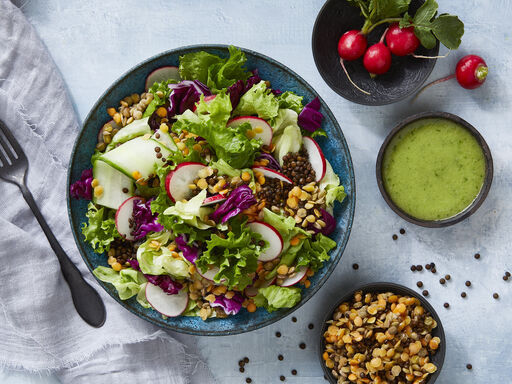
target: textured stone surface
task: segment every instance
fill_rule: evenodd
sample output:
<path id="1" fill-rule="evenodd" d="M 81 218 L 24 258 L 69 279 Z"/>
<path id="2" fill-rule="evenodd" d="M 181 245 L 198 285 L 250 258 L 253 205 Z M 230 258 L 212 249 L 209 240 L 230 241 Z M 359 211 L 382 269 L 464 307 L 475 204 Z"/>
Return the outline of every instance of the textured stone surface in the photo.
<path id="1" fill-rule="evenodd" d="M 508 71 L 512 68 L 512 57 L 507 49 L 511 45 L 510 20 L 512 16 L 512 2 L 505 0 L 439 0 L 440 10 L 458 14 L 466 25 L 466 33 L 459 51 L 438 62 L 430 79 L 445 76 L 452 71 L 458 58 L 467 53 L 476 53 L 484 56 L 492 70 L 485 86 L 475 91 L 462 90 L 454 81 L 432 88 L 411 105 L 406 101 L 385 107 L 366 107 L 353 104 L 339 97 L 323 82 L 314 65 L 311 50 L 311 32 L 316 15 L 322 5 L 322 0 L 241 2 L 233 0 L 184 2 L 156 0 L 150 2 L 102 0 L 81 1 L 53 0 L 42 2 L 31 0 L 24 4 L 23 9 L 47 45 L 66 80 L 81 120 L 108 85 L 123 72 L 145 58 L 172 47 L 202 43 L 231 43 L 252 49 L 273 57 L 299 73 L 323 96 L 341 125 L 351 150 L 356 172 L 357 198 L 356 215 L 351 237 L 341 262 L 325 286 L 302 308 L 294 314 L 299 319 L 295 324 L 289 317 L 269 327 L 244 335 L 216 338 L 178 337 L 199 350 L 208 362 L 221 384 L 239 384 L 249 375 L 255 383 L 278 383 L 280 375 L 285 375 L 289 383 L 324 384 L 317 356 L 318 322 L 333 300 L 352 286 L 374 281 L 393 281 L 415 288 L 415 282 L 421 279 L 430 293 L 429 299 L 442 319 L 448 342 L 445 364 L 437 384 L 470 383 L 509 383 L 512 364 L 511 343 L 508 337 L 512 315 L 512 282 L 503 282 L 502 277 L 505 270 L 512 269 L 510 233 L 512 229 L 511 176 L 511 82 Z M 402 118 L 426 110 L 441 110 L 457 114 L 478 128 L 489 144 L 494 157 L 495 179 L 488 198 L 476 214 L 453 227 L 442 229 L 419 228 L 404 222 L 389 209 L 379 193 L 375 178 L 375 161 L 378 150 L 387 132 Z M 0 372 L 1 383 L 49 383 L 50 379 Z M 410 264 L 436 262 L 438 274 L 410 272 Z M 246 355 L 251 359 L 244 374 L 238 372 L 238 360 Z M 452 278 L 445 286 L 439 285 L 438 279 L 448 272 Z M 406 228 L 406 234 L 393 241 L 391 236 L 402 228 Z M 465 288 L 464 281 L 472 280 L 472 288 Z M 297 377 L 291 377 L 290 369 L 298 369 Z M 361 266 L 356 272 L 351 267 L 355 261 Z M 483 256 L 477 261 L 472 257 L 477 251 Z M 304 350 L 297 347 L 303 340 L 308 347 Z M 466 300 L 459 297 L 462 290 L 468 293 Z M 492 298 L 493 291 L 500 294 L 499 301 Z M 472 372 L 465 368 L 467 362 L 473 364 Z M 316 325 L 312 331 L 307 326 L 311 321 Z M 279 330 L 283 336 L 278 339 L 273 335 Z M 450 303 L 450 309 L 442 308 L 445 301 Z M 285 356 L 283 362 L 277 359 L 278 354 Z"/>

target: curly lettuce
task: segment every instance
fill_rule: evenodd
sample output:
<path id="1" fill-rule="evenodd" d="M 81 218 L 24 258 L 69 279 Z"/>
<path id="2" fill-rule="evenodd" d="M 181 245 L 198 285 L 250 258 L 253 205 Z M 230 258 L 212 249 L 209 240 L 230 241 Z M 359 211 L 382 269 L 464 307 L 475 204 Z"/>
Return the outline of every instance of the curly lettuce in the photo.
<path id="1" fill-rule="evenodd" d="M 88 211 L 86 215 L 88 222 L 82 223 L 82 231 L 85 241 L 89 243 L 95 252 L 100 254 L 109 250 L 110 248 L 110 244 L 117 238 L 121 237 L 116 228 L 115 223 L 115 211 L 105 207 L 99 208 L 91 202 L 88 206 Z"/>
<path id="2" fill-rule="evenodd" d="M 265 308 L 269 313 L 283 308 L 292 308 L 301 300 L 301 292 L 300 288 L 292 287 L 282 287 L 273 285 L 265 288 L 260 288 L 257 295 L 254 300 L 256 306 Z"/>

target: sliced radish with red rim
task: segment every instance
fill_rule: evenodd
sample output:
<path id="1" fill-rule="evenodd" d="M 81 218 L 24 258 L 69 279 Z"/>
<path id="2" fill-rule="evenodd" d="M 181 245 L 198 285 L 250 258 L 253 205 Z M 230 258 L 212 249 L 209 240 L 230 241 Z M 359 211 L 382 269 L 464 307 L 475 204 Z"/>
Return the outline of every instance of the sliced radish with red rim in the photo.
<path id="1" fill-rule="evenodd" d="M 292 180 L 291 180 L 287 177 L 281 173 L 271 169 L 264 167 L 257 166 L 252 168 L 254 172 L 260 172 L 264 176 L 270 178 L 276 178 L 284 182 L 288 183 L 293 184 Z"/>
<path id="2" fill-rule="evenodd" d="M 153 309 L 168 317 L 176 317 L 182 314 L 187 308 L 189 299 L 187 290 L 181 289 L 178 294 L 170 295 L 165 292 L 158 286 L 148 283 L 147 283 L 145 292 L 147 300 Z"/>
<path id="3" fill-rule="evenodd" d="M 292 277 L 288 277 L 285 279 L 283 281 L 280 285 L 280 286 L 287 287 L 292 286 L 298 283 L 303 279 L 307 272 L 308 268 L 304 266 L 300 268 L 298 268 L 300 269 L 294 273 L 296 274 Z"/>
<path id="4" fill-rule="evenodd" d="M 312 167 L 315 172 L 317 182 L 323 179 L 325 175 L 327 166 L 325 157 L 318 143 L 308 136 L 303 136 L 303 143 L 304 147 L 307 151 L 310 163 Z"/>
<path id="5" fill-rule="evenodd" d="M 134 229 L 130 225 L 130 219 L 132 218 L 134 205 L 135 200 L 143 200 L 142 197 L 135 196 L 129 198 L 122 203 L 119 207 L 116 212 L 115 219 L 116 228 L 120 235 L 126 239 L 131 241 L 135 240 L 131 233 Z"/>
<path id="6" fill-rule="evenodd" d="M 226 200 L 226 196 L 221 194 L 219 194 L 212 196 L 208 197 L 203 201 L 202 205 L 204 206 L 215 205 L 215 204 L 224 202 Z"/>
<path id="7" fill-rule="evenodd" d="M 264 120 L 258 117 L 252 116 L 241 116 L 230 120 L 227 124 L 228 127 L 236 127 L 240 125 L 245 123 L 249 123 L 252 128 L 252 132 L 254 133 L 254 137 L 262 140 L 263 145 L 270 146 L 272 142 L 273 135 L 273 131 L 271 126 Z"/>
<path id="8" fill-rule="evenodd" d="M 167 175 L 165 182 L 166 191 L 170 199 L 174 202 L 186 199 L 192 195 L 192 191 L 189 187 L 198 176 L 198 172 L 207 166 L 200 163 L 192 162 L 186 162 L 180 164 L 172 171 Z"/>
<path id="9" fill-rule="evenodd" d="M 254 232 L 259 233 L 262 237 L 262 239 L 268 242 L 269 246 L 264 252 L 259 255 L 258 260 L 259 261 L 267 262 L 276 259 L 280 255 L 283 248 L 283 241 L 281 236 L 279 232 L 272 226 L 263 222 L 255 221 L 248 224 L 249 228 Z"/>
<path id="10" fill-rule="evenodd" d="M 175 66 L 165 66 L 154 70 L 147 76 L 145 84 L 145 88 L 146 92 L 155 82 L 160 82 L 173 79 L 179 82 L 181 79 L 179 72 L 179 68 Z"/>

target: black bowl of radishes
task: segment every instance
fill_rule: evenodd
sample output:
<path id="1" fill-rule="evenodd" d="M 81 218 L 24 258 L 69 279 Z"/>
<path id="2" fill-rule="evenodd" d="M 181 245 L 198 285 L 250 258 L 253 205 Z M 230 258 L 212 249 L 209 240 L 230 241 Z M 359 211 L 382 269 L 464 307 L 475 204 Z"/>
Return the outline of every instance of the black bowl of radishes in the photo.
<path id="1" fill-rule="evenodd" d="M 449 49 L 458 49 L 464 30 L 464 24 L 455 16 L 438 12 L 438 5 L 435 0 L 328 0 L 319 13 L 315 23 L 312 39 L 313 54 L 317 68 L 325 81 L 333 90 L 348 100 L 364 105 L 383 105 L 393 103 L 404 99 L 418 91 L 431 73 L 439 54 L 440 42 Z"/>

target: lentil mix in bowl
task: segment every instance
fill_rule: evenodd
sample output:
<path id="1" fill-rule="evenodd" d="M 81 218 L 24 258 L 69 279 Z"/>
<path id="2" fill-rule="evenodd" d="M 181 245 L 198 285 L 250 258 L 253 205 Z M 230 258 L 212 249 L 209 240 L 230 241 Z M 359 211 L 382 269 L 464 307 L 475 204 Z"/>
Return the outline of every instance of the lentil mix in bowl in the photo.
<path id="1" fill-rule="evenodd" d="M 326 322 L 321 345 L 323 367 L 333 383 L 344 384 L 355 383 L 404 384 L 409 383 L 418 384 L 431 383 L 430 379 L 441 367 L 444 358 L 443 333 L 438 327 L 437 315 L 424 306 L 424 302 L 414 295 L 410 295 L 406 292 L 396 293 L 386 290 L 369 290 L 363 289 L 357 291 L 337 306 Z M 435 356 L 441 351 L 440 356 Z"/>

